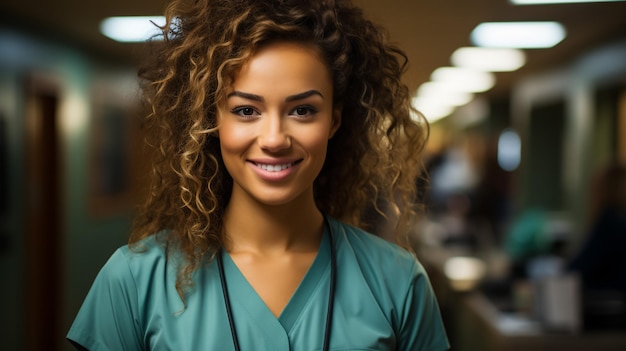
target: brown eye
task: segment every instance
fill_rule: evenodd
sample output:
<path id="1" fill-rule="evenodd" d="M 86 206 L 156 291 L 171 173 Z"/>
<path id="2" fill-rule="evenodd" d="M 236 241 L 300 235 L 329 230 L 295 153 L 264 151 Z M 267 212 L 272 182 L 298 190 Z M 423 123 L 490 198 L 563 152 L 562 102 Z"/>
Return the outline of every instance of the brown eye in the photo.
<path id="1" fill-rule="evenodd" d="M 317 112 L 318 111 L 309 106 L 299 106 L 292 110 L 293 111 L 289 114 L 299 117 L 307 117 Z"/>
<path id="2" fill-rule="evenodd" d="M 231 110 L 232 113 L 242 117 L 252 117 L 258 114 L 256 110 L 252 107 L 246 106 L 241 106 L 243 107 L 238 107 Z"/>

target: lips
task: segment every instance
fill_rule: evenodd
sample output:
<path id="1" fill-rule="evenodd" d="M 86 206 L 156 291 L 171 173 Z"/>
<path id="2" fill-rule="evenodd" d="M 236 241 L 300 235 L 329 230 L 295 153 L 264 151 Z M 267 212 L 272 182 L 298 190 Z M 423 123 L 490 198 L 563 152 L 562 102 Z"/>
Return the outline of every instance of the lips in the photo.
<path id="1" fill-rule="evenodd" d="M 302 159 L 294 160 L 288 160 L 284 159 L 280 160 L 276 159 L 257 159 L 253 160 L 248 160 L 256 174 L 263 180 L 272 182 L 281 181 L 288 179 L 302 161 Z"/>

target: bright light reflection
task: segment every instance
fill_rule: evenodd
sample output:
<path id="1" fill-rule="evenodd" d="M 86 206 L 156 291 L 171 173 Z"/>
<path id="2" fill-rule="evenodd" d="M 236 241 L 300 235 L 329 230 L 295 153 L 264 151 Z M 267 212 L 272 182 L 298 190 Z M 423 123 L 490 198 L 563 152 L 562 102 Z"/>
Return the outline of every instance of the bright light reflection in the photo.
<path id="1" fill-rule="evenodd" d="M 514 71 L 522 67 L 526 61 L 526 57 L 524 52 L 518 49 L 502 48 L 466 47 L 462 47 L 455 50 L 451 57 L 451 63 L 456 66 L 485 71 L 494 72 L 505 72 Z"/>
<path id="2" fill-rule="evenodd" d="M 161 31 L 157 26 L 163 26 L 167 22 L 163 16 L 125 16 L 123 17 L 110 17 L 103 20 L 100 25 L 100 30 L 102 34 L 116 41 L 123 42 L 144 42 L 150 39 L 162 37 Z"/>
<path id="3" fill-rule="evenodd" d="M 480 281 L 484 277 L 486 269 L 484 262 L 480 259 L 469 257 L 452 257 L 445 262 L 444 267 L 444 271 L 445 275 L 449 280 L 453 287 L 457 290 L 465 291 L 473 289 Z"/>
<path id="4" fill-rule="evenodd" d="M 454 107 L 450 105 L 442 104 L 436 101 L 421 97 L 417 97 L 412 100 L 413 107 L 423 114 L 430 123 L 432 123 L 448 116 L 454 111 Z"/>
<path id="5" fill-rule="evenodd" d="M 85 102 L 84 96 L 81 95 L 79 91 L 69 91 L 67 97 L 60 106 L 62 118 L 62 127 L 64 135 L 70 137 L 74 137 L 84 132 L 87 121 L 86 117 L 88 114 L 88 108 Z"/>
<path id="6" fill-rule="evenodd" d="M 555 46 L 565 38 L 566 33 L 565 29 L 560 23 L 556 22 L 547 21 L 545 22 L 487 22 L 479 24 L 471 33 L 471 40 L 475 45 L 483 47 L 506 48 L 549 48 Z"/>
<path id="7" fill-rule="evenodd" d="M 431 74 L 431 80 L 437 82 L 441 82 L 454 84 L 457 89 L 468 92 L 477 93 L 486 91 L 492 88 L 495 84 L 495 77 L 493 73 L 458 67 L 439 67 Z"/>
<path id="8" fill-rule="evenodd" d="M 514 171 L 519 167 L 521 158 L 521 141 L 519 135 L 514 131 L 510 129 L 506 129 L 501 134 L 498 141 L 497 157 L 499 166 L 506 171 Z"/>
<path id="9" fill-rule="evenodd" d="M 454 106 L 461 106 L 470 102 L 474 96 L 472 93 L 461 91 L 455 88 L 455 85 L 438 82 L 427 82 L 418 87 L 417 96 L 429 99 L 429 100 L 436 101 L 442 104 L 448 104 Z"/>

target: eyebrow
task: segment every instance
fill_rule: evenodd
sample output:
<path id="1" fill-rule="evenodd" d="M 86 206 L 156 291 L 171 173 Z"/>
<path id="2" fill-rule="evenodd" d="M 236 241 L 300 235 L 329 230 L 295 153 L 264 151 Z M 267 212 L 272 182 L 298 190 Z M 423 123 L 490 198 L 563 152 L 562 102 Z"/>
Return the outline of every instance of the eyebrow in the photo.
<path id="1" fill-rule="evenodd" d="M 239 91 L 233 91 L 227 95 L 227 99 L 228 98 L 235 96 L 250 100 L 261 102 L 265 101 L 264 100 L 262 96 L 249 93 L 247 93 Z"/>
<path id="2" fill-rule="evenodd" d="M 325 97 L 319 91 L 315 90 L 310 90 L 301 93 L 289 96 L 285 99 L 286 102 L 290 102 L 304 99 L 314 95 L 317 95 L 323 98 Z"/>
<path id="3" fill-rule="evenodd" d="M 323 94 L 317 90 L 312 89 L 307 91 L 286 97 L 285 101 L 290 102 L 304 99 L 314 95 L 317 95 L 324 98 Z M 254 94 L 238 91 L 233 91 L 227 95 L 227 99 L 228 98 L 235 96 L 250 100 L 261 102 L 266 101 L 262 96 Z"/>

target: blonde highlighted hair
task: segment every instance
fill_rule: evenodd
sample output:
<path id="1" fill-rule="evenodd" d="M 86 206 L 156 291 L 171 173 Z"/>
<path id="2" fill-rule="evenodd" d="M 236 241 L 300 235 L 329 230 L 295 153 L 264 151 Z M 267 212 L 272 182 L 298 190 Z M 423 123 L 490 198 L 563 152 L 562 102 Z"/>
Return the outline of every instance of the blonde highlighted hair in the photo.
<path id="1" fill-rule="evenodd" d="M 168 248 L 174 247 L 184 257 L 175 286 L 184 301 L 184 290 L 192 285 L 191 274 L 205 261 L 212 258 L 223 244 L 222 217 L 230 195 L 232 181 L 223 164 L 218 140 L 215 136 L 217 107 L 239 69 L 263 46 L 274 41 L 302 42 L 316 47 L 328 65 L 333 77 L 334 105 L 342 107 L 342 125 L 329 143 L 325 164 L 314 184 L 316 204 L 322 212 L 356 226 L 364 226 L 364 214 L 382 200 L 390 205 L 398 243 L 407 243 L 406 236 L 418 211 L 415 185 L 422 167 L 420 155 L 428 134 L 428 125 L 421 115 L 411 108 L 409 89 L 400 81 L 407 64 L 406 54 L 388 41 L 384 30 L 365 18 L 361 10 L 347 1 L 335 0 L 194 0 L 174 0 L 166 10 L 167 23 L 162 29 L 166 40 L 154 44 L 156 50 L 152 60 L 140 71 L 149 112 L 145 121 L 148 144 L 154 151 L 150 191 L 137 216 L 130 240 L 131 247 L 137 247 L 140 240 L 165 230 L 168 235 L 158 236 Z"/>

